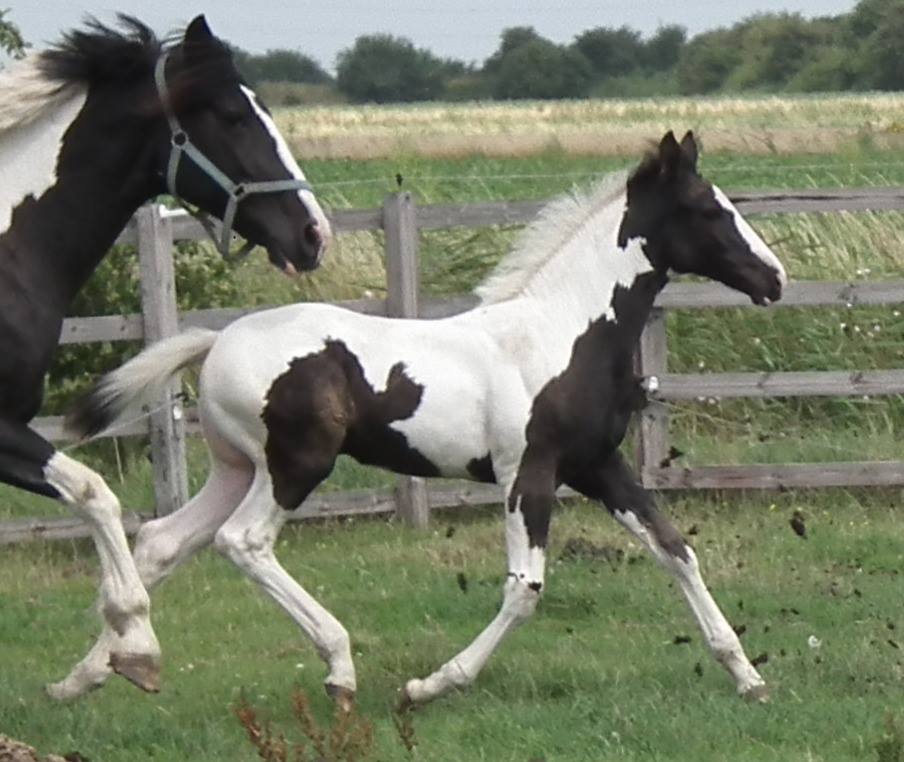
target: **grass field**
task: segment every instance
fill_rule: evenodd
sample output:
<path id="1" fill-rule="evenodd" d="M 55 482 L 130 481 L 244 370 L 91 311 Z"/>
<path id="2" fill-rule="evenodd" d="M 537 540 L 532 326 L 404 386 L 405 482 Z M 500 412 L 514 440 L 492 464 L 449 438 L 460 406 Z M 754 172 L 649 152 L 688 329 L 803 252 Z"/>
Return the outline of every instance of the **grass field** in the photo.
<path id="1" fill-rule="evenodd" d="M 767 657 L 761 671 L 772 687 L 772 703 L 754 707 L 737 698 L 727 677 L 707 656 L 685 606 L 664 576 L 614 524 L 590 505 L 561 508 L 555 518 L 547 592 L 536 617 L 506 642 L 472 690 L 440 700 L 412 717 L 418 752 L 412 757 L 401 745 L 391 719 L 391 708 L 404 679 L 430 671 L 474 635 L 496 611 L 504 568 L 501 525 L 493 511 L 440 519 L 427 536 L 380 522 L 310 526 L 285 532 L 278 551 L 287 568 L 344 621 L 352 635 L 359 675 L 361 713 L 376 726 L 372 759 L 382 760 L 775 760 L 884 760 L 875 749 L 886 732 L 886 714 L 901 722 L 901 594 L 900 493 L 833 493 L 722 499 L 698 496 L 679 498 L 668 509 L 699 550 L 706 577 L 752 657 Z M 91 760 L 253 760 L 230 709 L 243 693 L 261 712 L 296 737 L 301 735 L 290 718 L 289 693 L 299 686 L 309 695 L 316 718 L 326 723 L 331 710 L 320 686 L 324 671 L 310 644 L 227 563 L 210 553 L 174 577 L 155 598 L 157 627 L 167 654 L 164 693 L 148 697 L 118 683 L 71 705 L 55 706 L 41 695 L 41 683 L 60 676 L 92 638 L 96 625 L 90 609 L 95 571 L 93 554 L 84 544 L 65 544 L 4 550 L 0 574 L 4 679 L 0 683 L 0 729 L 48 750 L 78 751 Z M 805 512 L 810 537 L 801 541 L 787 525 L 797 508 Z"/>
<path id="2" fill-rule="evenodd" d="M 288 569 L 344 621 L 354 638 L 362 714 L 375 724 L 372 760 L 826 760 L 904 760 L 904 712 L 901 708 L 902 657 L 900 491 L 847 492 L 670 496 L 666 508 L 699 551 L 706 576 L 751 656 L 768 655 L 761 671 L 774 688 L 770 706 L 750 706 L 734 697 L 729 679 L 710 661 L 681 599 L 654 565 L 600 511 L 580 504 L 563 507 L 555 518 L 548 588 L 536 618 L 508 641 L 472 690 L 446 698 L 413 715 L 417 752 L 406 752 L 390 717 L 397 689 L 408 677 L 429 672 L 460 648 L 490 619 L 498 605 L 504 565 L 501 525 L 494 509 L 442 516 L 426 536 L 375 520 L 287 529 L 278 550 Z M 666 127 L 699 129 L 708 148 L 702 170 L 726 190 L 904 184 L 904 162 L 890 146 L 898 139 L 899 98 L 842 99 L 628 102 L 483 108 L 327 109 L 278 115 L 321 199 L 332 208 L 377 206 L 396 186 L 397 172 L 420 203 L 546 198 L 630 164 Z M 324 672 L 310 644 L 225 561 L 208 552 L 177 575 L 155 597 L 155 621 L 166 653 L 165 693 L 148 697 L 117 683 L 73 705 L 57 706 L 41 696 L 42 683 L 61 677 L 91 642 L 97 626 L 90 608 L 97 574 L 93 549 L 82 542 L 34 545 L 0 550 L 0 732 L 60 754 L 76 749 L 93 762 L 255 759 L 230 709 L 243 694 L 265 715 L 290 730 L 290 693 L 301 686 L 321 723 L 332 711 L 319 686 Z M 904 367 L 904 308 L 842 310 L 740 310 L 675 313 L 669 317 L 670 368 L 676 372 Z M 709 400 L 672 409 L 672 440 L 686 454 L 679 464 L 901 458 L 904 399 L 755 401 Z M 882 279 L 903 277 L 904 214 L 773 216 L 754 221 L 797 278 Z M 361 234 L 339 239 L 337 265 L 293 285 L 257 259 L 240 266 L 248 304 L 381 293 L 381 236 Z M 512 228 L 428 232 L 421 238 L 424 291 L 437 295 L 466 292 L 490 270 L 518 233 Z M 152 504 L 149 469 L 142 446 L 107 441 L 78 452 L 106 476 L 128 510 Z M 63 513 L 54 503 L 0 488 L 0 518 Z M 391 483 L 387 477 L 344 461 L 326 489 Z M 475 156 L 453 147 L 431 156 L 430 141 L 441 132 L 456 132 Z M 204 450 L 191 446 L 192 489 L 204 479 Z M 787 525 L 793 510 L 805 513 L 810 538 L 801 541 Z M 365 143 L 385 158 L 356 159 Z M 719 136 L 745 135 L 740 151 Z M 580 132 L 594 144 L 567 141 Z M 531 129 L 540 148 L 521 139 Z"/>

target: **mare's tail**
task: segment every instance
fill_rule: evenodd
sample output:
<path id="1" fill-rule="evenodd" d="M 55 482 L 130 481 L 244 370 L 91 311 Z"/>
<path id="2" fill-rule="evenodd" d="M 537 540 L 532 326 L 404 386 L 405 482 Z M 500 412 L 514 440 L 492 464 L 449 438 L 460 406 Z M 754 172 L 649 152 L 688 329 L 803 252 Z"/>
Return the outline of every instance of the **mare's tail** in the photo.
<path id="1" fill-rule="evenodd" d="M 218 332 L 205 329 L 191 329 L 173 337 L 157 342 L 115 370 L 103 376 L 92 389 L 77 401 L 65 418 L 65 431 L 78 439 L 90 437 L 120 421 L 128 414 L 138 414 L 142 404 L 160 397 L 167 382 L 178 370 L 205 358 L 218 337 Z"/>

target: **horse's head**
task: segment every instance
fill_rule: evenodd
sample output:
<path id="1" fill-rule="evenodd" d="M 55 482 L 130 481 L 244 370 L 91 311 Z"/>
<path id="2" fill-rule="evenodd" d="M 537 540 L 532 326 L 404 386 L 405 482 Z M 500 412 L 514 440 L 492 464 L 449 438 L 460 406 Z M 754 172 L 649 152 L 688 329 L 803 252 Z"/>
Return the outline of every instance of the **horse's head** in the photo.
<path id="1" fill-rule="evenodd" d="M 630 238 L 643 237 L 646 242 L 644 248 L 654 267 L 663 271 L 670 269 L 680 273 L 691 273 L 714 279 L 745 293 L 757 304 L 766 305 L 779 299 L 787 279 L 783 266 L 768 246 L 742 217 L 724 193 L 699 175 L 696 168 L 698 151 L 693 134 L 689 131 L 679 143 L 670 130 L 662 139 L 656 152 L 651 153 L 629 179 L 627 186 L 627 208 L 619 235 L 622 245 Z"/>
<path id="2" fill-rule="evenodd" d="M 182 39 L 157 63 L 156 88 L 168 125 L 162 134 L 159 166 L 170 192 L 219 217 L 249 241 L 265 247 L 272 263 L 285 271 L 310 270 L 318 265 L 331 236 L 329 223 L 269 113 L 236 70 L 229 47 L 213 35 L 202 15 L 191 21 Z"/>

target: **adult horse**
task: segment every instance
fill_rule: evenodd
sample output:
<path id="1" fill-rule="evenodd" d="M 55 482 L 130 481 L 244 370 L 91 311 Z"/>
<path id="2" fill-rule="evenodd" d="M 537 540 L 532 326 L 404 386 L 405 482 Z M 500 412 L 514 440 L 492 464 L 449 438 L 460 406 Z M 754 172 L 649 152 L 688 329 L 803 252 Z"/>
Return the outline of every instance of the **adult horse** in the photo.
<path id="1" fill-rule="evenodd" d="M 329 224 L 269 115 L 237 73 L 227 46 L 212 34 L 203 17 L 196 17 L 179 40 L 163 44 L 140 21 L 122 16 L 120 31 L 92 21 L 84 30 L 70 32 L 58 46 L 36 55 L 0 79 L 0 381 L 0 481 L 65 502 L 89 523 L 101 565 L 100 607 L 111 638 L 111 667 L 145 690 L 157 689 L 159 648 L 149 620 L 149 599 L 137 573 L 121 524 L 119 503 L 98 474 L 59 451 L 27 425 L 40 409 L 44 380 L 68 306 L 140 204 L 165 191 L 225 219 L 224 241 L 233 227 L 249 240 L 265 246 L 272 262 L 288 272 L 316 267 L 329 237 Z"/>
<path id="2" fill-rule="evenodd" d="M 730 672 L 741 695 L 765 698 L 765 685 L 702 581 L 694 552 L 658 510 L 617 451 L 641 393 L 631 359 L 653 302 L 672 270 L 712 278 L 744 292 L 762 306 L 780 298 L 786 274 L 775 256 L 720 191 L 696 173 L 697 147 L 689 132 L 680 144 L 670 132 L 630 176 L 615 175 L 586 197 L 570 197 L 549 206 L 481 291 L 482 305 L 468 312 L 438 321 L 404 321 L 361 315 L 328 305 L 295 305 L 246 316 L 221 332 L 193 331 L 159 343 L 104 378 L 69 418 L 73 430 L 85 436 L 122 418 L 178 369 L 206 357 L 201 374 L 199 407 L 213 465 L 205 487 L 182 509 L 142 527 L 134 549 L 140 575 L 149 589 L 211 541 L 285 609 L 312 639 L 329 668 L 327 690 L 345 704 L 352 700 L 356 683 L 347 632 L 277 563 L 272 546 L 286 516 L 329 474 L 339 453 L 401 473 L 495 481 L 504 486 L 508 572 L 501 611 L 471 645 L 427 678 L 406 683 L 406 700 L 420 703 L 473 680 L 505 635 L 534 611 L 542 589 L 550 514 L 557 486 L 564 483 L 604 505 L 674 575 L 716 659 Z M 88 656 L 71 687 L 85 689 L 102 679 L 108 655 L 103 639 Z"/>

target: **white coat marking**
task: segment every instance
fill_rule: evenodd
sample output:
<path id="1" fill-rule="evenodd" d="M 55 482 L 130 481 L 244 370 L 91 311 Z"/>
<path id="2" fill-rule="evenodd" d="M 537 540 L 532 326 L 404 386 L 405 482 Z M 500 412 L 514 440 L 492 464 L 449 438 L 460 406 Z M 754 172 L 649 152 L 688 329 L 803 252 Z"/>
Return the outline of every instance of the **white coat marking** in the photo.
<path id="1" fill-rule="evenodd" d="M 748 244 L 753 254 L 762 261 L 776 269 L 782 288 L 787 284 L 787 274 L 782 264 L 769 247 L 737 210 L 725 193 L 718 186 L 712 185 L 718 203 L 732 215 L 734 223 L 741 235 Z"/>
<path id="2" fill-rule="evenodd" d="M 258 103 L 256 93 L 242 84 L 241 89 L 255 113 L 273 140 L 279 157 L 291 177 L 302 180 L 306 180 L 305 175 L 295 159 L 287 143 L 270 115 Z M 326 216 L 314 195 L 310 190 L 298 190 L 299 197 L 319 226 L 321 234 L 325 240 L 331 238 L 331 228 Z"/>
<path id="3" fill-rule="evenodd" d="M 38 118 L 19 127 L 14 126 L 0 133 L 0 223 L 0 233 L 4 232 L 11 226 L 13 210 L 28 197 L 39 198 L 57 182 L 57 164 L 66 132 L 80 112 L 86 100 L 86 92 L 76 88 L 71 97 L 54 108 L 49 109 Z"/>

